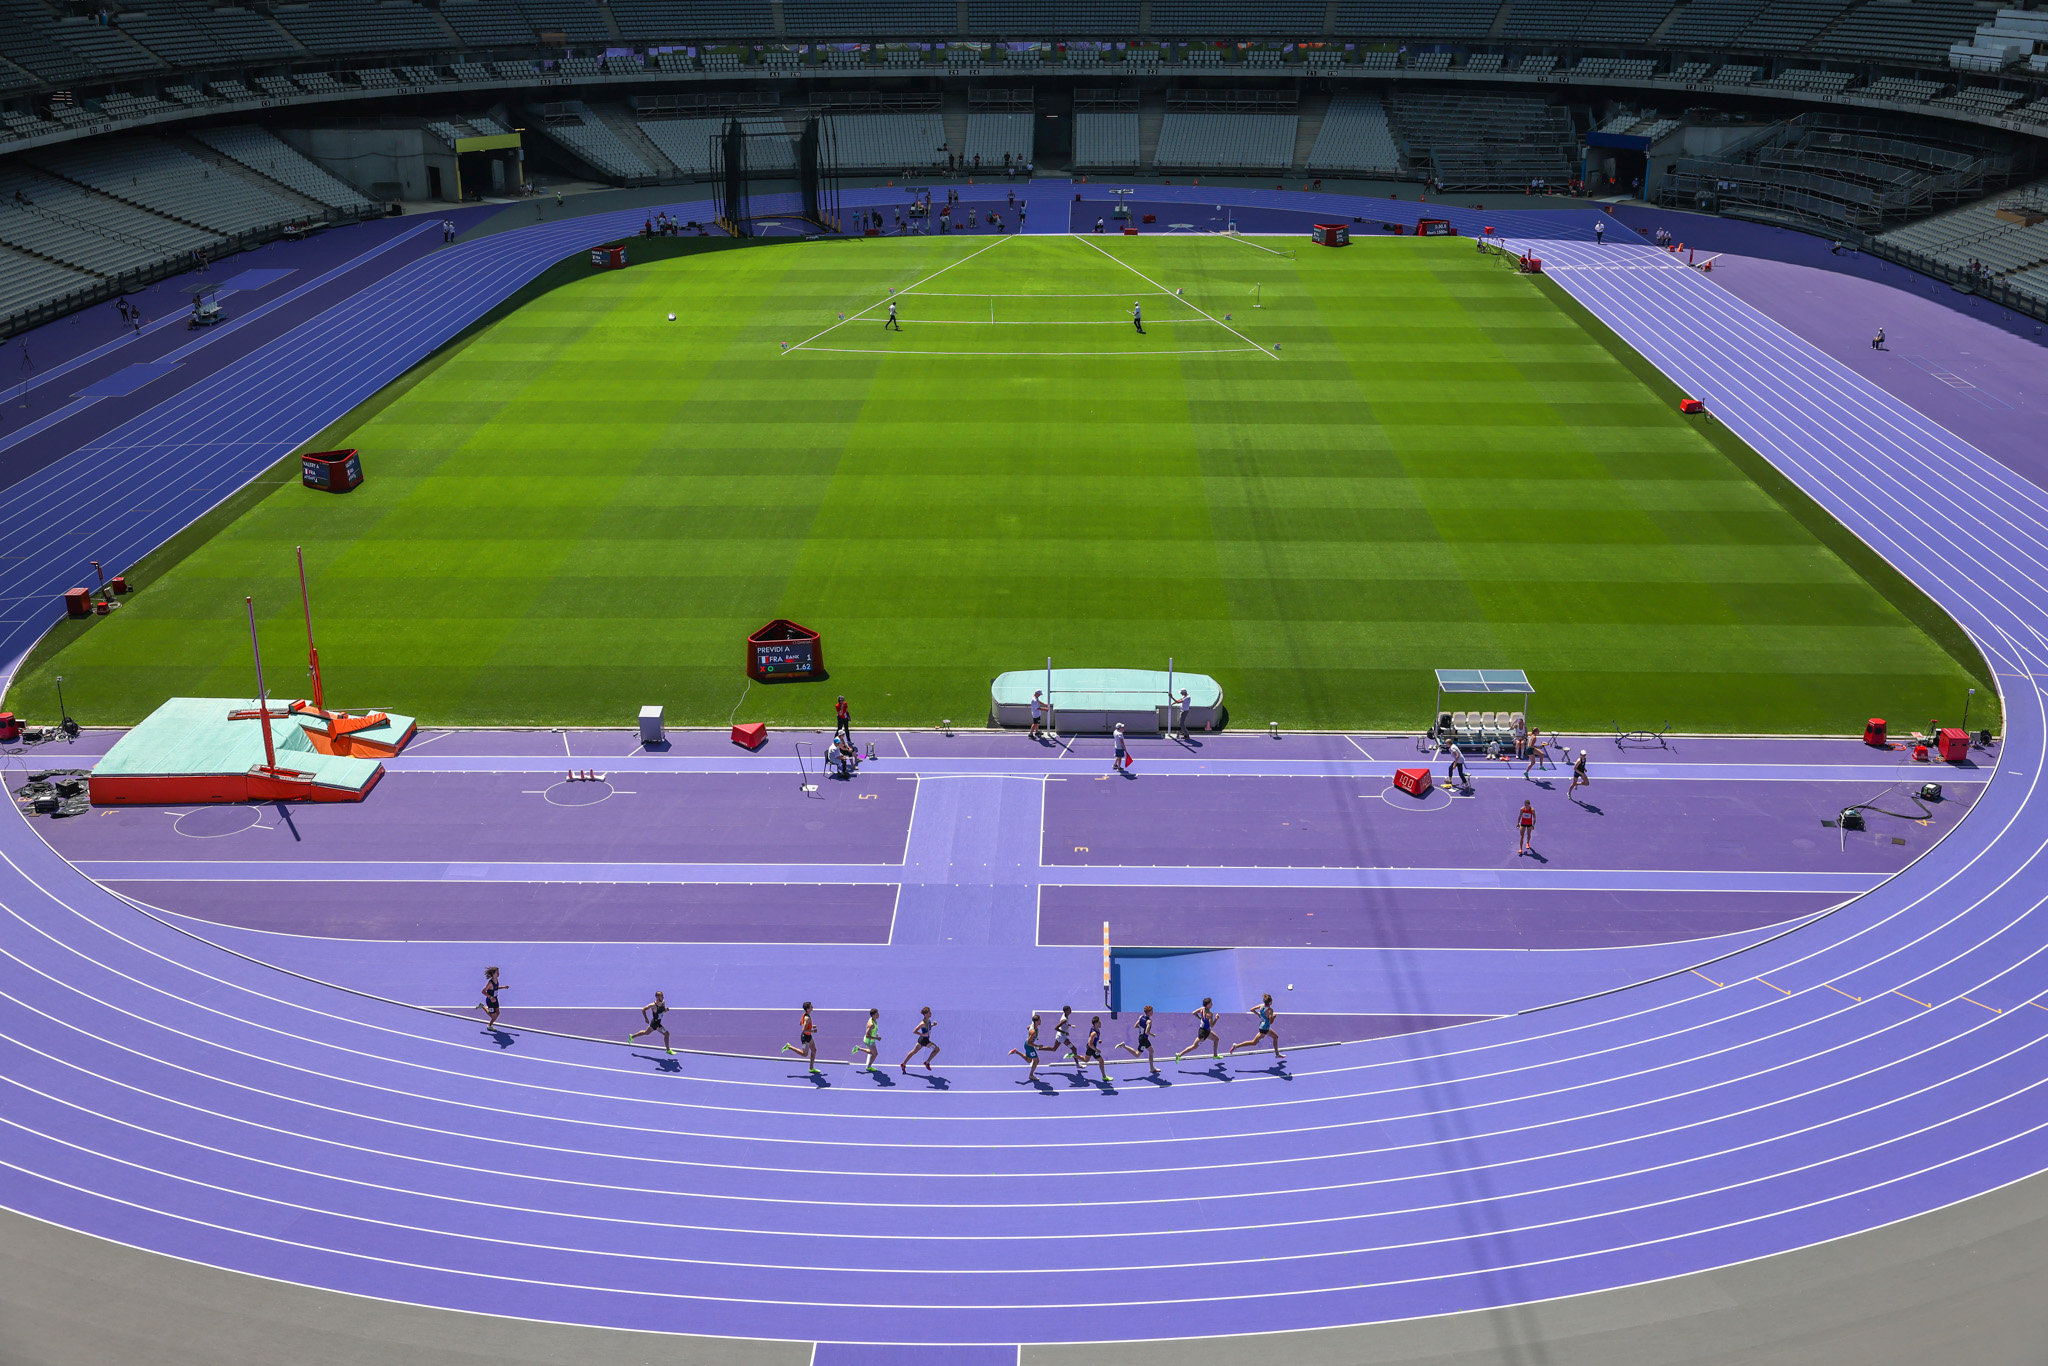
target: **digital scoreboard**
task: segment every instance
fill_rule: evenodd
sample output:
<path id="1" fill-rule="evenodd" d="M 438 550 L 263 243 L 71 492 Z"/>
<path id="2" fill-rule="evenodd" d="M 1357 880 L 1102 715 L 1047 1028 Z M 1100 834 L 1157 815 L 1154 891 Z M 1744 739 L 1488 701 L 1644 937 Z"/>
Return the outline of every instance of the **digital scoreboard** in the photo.
<path id="1" fill-rule="evenodd" d="M 775 619 L 748 637 L 747 672 L 750 678 L 764 683 L 822 678 L 825 674 L 821 639 L 818 633 L 788 619 Z"/>

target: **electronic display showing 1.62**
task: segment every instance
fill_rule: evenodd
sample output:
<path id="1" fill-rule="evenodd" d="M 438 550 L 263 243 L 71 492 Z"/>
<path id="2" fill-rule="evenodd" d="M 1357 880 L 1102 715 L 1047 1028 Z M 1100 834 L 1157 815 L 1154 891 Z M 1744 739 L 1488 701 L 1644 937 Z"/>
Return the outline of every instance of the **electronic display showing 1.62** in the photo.
<path id="1" fill-rule="evenodd" d="M 757 642 L 755 646 L 757 667 L 763 672 L 772 674 L 813 672 L 815 668 L 813 642 L 806 640 Z"/>

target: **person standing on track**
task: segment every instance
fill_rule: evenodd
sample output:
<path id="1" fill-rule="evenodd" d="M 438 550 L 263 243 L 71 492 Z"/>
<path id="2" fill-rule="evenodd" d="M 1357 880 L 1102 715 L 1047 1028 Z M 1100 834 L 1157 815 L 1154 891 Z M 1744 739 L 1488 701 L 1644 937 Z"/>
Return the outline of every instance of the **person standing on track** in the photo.
<path id="1" fill-rule="evenodd" d="M 1527 739 L 1527 761 L 1525 765 L 1524 778 L 1528 779 L 1532 770 L 1541 762 L 1547 764 L 1548 758 L 1547 747 L 1541 739 L 1540 728 L 1530 728 Z"/>
<path id="2" fill-rule="evenodd" d="M 1604 244 L 1604 235 L 1605 227 L 1604 220 L 1596 220 L 1594 227 L 1594 232 L 1597 246 Z"/>
<path id="3" fill-rule="evenodd" d="M 1535 823 L 1535 812 L 1531 802 L 1525 799 L 1518 814 L 1518 830 L 1519 834 L 1518 857 L 1524 853 L 1533 852 L 1533 831 Z"/>
<path id="4" fill-rule="evenodd" d="M 1286 1060 L 1280 1050 L 1280 1043 L 1275 1026 L 1277 1015 L 1273 1006 L 1273 999 L 1270 993 L 1264 993 L 1261 1005 L 1250 1012 L 1258 1022 L 1258 1030 L 1253 1039 L 1234 1045 L 1230 1051 L 1233 1056 L 1241 1048 L 1255 1046 L 1263 1042 L 1270 1042 L 1277 1063 L 1284 1064 Z"/>
<path id="5" fill-rule="evenodd" d="M 1029 1064 L 1026 1081 L 1035 1083 L 1039 1057 L 1037 1039 L 1041 1018 L 1039 1014 L 1033 1013 L 1022 1049 L 1009 1050 L 1010 1055 L 1022 1058 Z"/>
<path id="6" fill-rule="evenodd" d="M 835 722 L 834 739 L 843 739 L 851 745 L 850 728 L 850 711 L 845 695 L 839 695 L 835 704 Z"/>
<path id="7" fill-rule="evenodd" d="M 1034 691 L 1031 703 L 1030 712 L 1031 718 L 1030 723 L 1029 738 L 1042 740 L 1045 709 L 1042 690 Z"/>
<path id="8" fill-rule="evenodd" d="M 1590 787 L 1590 780 L 1587 774 L 1588 759 L 1587 750 L 1581 749 L 1575 762 L 1567 795 L 1572 796 L 1580 787 Z"/>
<path id="9" fill-rule="evenodd" d="M 641 1009 L 645 1025 L 643 1029 L 628 1036 L 627 1043 L 631 1044 L 644 1037 L 658 1032 L 662 1035 L 667 1053 L 673 1057 L 675 1052 L 670 1034 L 662 1021 L 668 1009 L 663 992 L 656 990 L 653 1000 Z"/>
<path id="10" fill-rule="evenodd" d="M 1203 1041 L 1211 1042 L 1212 1058 L 1220 1059 L 1220 1041 L 1214 1033 L 1217 1017 L 1211 997 L 1204 997 L 1200 1006 L 1191 1013 L 1197 1025 L 1198 1031 L 1196 1038 L 1176 1054 L 1174 1059 L 1177 1063 L 1188 1053 L 1197 1049 Z"/>
<path id="11" fill-rule="evenodd" d="M 504 988 L 499 976 L 501 970 L 496 966 L 488 966 L 485 971 L 480 1007 L 487 1012 L 486 1032 L 496 1032 L 500 1010 L 498 993 Z"/>
<path id="12" fill-rule="evenodd" d="M 1113 729 L 1113 750 L 1112 773 L 1126 772 L 1132 761 L 1128 751 L 1123 725 L 1119 722 Z"/>
<path id="13" fill-rule="evenodd" d="M 1443 781 L 1446 787 L 1455 786 L 1458 791 L 1470 791 L 1470 782 L 1463 761 L 1461 748 L 1453 741 L 1448 748 L 1447 766 Z"/>
<path id="14" fill-rule="evenodd" d="M 1154 1006 L 1145 1005 L 1136 1023 L 1137 1038 L 1135 1047 L 1126 1043 L 1119 1043 L 1118 1047 L 1131 1054 L 1134 1058 L 1145 1057 L 1153 1074 L 1158 1072 L 1152 1034 L 1154 1019 Z"/>
<path id="15" fill-rule="evenodd" d="M 914 1027 L 914 1044 L 899 1066 L 899 1071 L 906 1075 L 909 1060 L 922 1050 L 929 1050 L 922 1064 L 927 1072 L 932 1072 L 931 1062 L 939 1055 L 939 1046 L 932 1037 L 933 1023 L 931 1007 L 921 1007 L 920 1019 Z"/>
<path id="16" fill-rule="evenodd" d="M 795 1044 L 785 1043 L 782 1051 L 795 1053 L 807 1061 L 809 1071 L 815 1073 L 819 1071 L 816 1062 L 817 1055 L 816 1034 L 812 1013 L 812 1003 L 807 1001 L 802 1004 L 799 1026 L 799 1041 Z"/>

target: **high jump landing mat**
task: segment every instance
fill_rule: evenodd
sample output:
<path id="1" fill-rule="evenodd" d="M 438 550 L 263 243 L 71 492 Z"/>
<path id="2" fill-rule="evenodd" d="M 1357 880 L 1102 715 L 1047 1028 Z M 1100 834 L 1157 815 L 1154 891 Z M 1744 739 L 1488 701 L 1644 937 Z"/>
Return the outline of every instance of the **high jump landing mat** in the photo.
<path id="1" fill-rule="evenodd" d="M 258 704 L 246 699 L 175 698 L 166 702 L 113 746 L 94 766 L 88 782 L 93 805 L 136 804 L 170 805 L 283 800 L 326 802 L 361 801 L 384 774 L 378 759 L 321 752 L 309 731 L 326 725 L 320 717 L 273 704 L 269 713 L 276 769 L 266 770 L 261 723 L 254 714 Z M 391 716 L 386 722 L 398 734 L 410 734 L 412 718 Z"/>
<path id="2" fill-rule="evenodd" d="M 1119 724 L 1135 734 L 1163 731 L 1168 725 L 1168 702 L 1182 690 L 1188 691 L 1187 722 L 1194 729 L 1212 729 L 1222 717 L 1222 687 L 1210 676 L 1198 673 L 1129 669 L 1071 669 L 1009 671 L 997 676 L 991 683 L 991 717 L 996 725 L 1005 727 L 1028 726 L 1033 691 L 1046 692 L 1059 729 L 1071 733 L 1107 732 Z"/>

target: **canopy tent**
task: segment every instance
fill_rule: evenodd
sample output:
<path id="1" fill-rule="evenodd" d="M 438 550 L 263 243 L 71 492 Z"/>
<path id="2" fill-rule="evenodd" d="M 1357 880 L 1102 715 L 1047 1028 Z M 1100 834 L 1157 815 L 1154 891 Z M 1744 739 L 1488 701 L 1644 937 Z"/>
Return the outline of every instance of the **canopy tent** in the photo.
<path id="1" fill-rule="evenodd" d="M 1439 669 L 1435 671 L 1437 694 L 1430 735 L 1434 739 L 1463 746 L 1482 746 L 1494 741 L 1510 747 L 1514 741 L 1512 717 L 1519 712 L 1526 724 L 1533 688 L 1524 671 L 1504 669 Z M 1457 705 L 1473 695 L 1514 697 L 1517 701 L 1512 711 L 1451 711 L 1446 699 L 1456 699 L 1449 705 Z"/>

